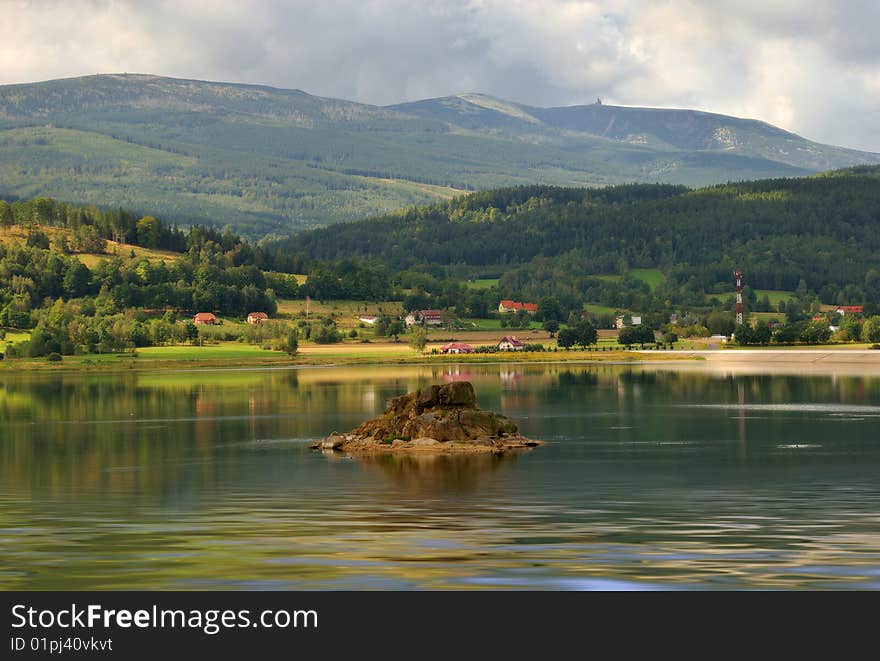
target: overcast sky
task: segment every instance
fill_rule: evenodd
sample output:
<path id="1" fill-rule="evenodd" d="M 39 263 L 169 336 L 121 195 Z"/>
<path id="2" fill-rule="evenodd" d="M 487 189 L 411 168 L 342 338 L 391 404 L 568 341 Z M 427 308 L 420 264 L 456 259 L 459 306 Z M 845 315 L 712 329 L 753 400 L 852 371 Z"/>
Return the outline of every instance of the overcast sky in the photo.
<path id="1" fill-rule="evenodd" d="M 598 96 L 612 104 L 694 108 L 761 119 L 818 141 L 880 152 L 880 0 L 596 0 L 592 1 L 542 0 L 304 0 L 0 0 L 0 83 L 27 82 L 78 75 L 124 71 L 295 88 L 315 94 L 381 104 L 466 92 L 482 92 L 523 103 L 546 106 L 593 102 Z"/>

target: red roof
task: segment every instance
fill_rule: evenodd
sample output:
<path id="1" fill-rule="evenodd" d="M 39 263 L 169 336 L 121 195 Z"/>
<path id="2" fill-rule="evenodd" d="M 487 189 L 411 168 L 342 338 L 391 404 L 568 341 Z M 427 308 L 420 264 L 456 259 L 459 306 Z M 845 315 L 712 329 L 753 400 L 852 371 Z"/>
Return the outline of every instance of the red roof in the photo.
<path id="1" fill-rule="evenodd" d="M 838 306 L 837 310 L 852 313 L 863 313 L 863 306 L 859 305 L 854 305 L 852 306 Z"/>
<path id="2" fill-rule="evenodd" d="M 474 348 L 471 344 L 457 342 L 453 342 L 445 345 L 441 348 L 441 352 L 447 352 L 453 350 L 457 350 L 461 352 L 473 352 Z"/>
<path id="3" fill-rule="evenodd" d="M 525 310 L 529 312 L 536 312 L 538 306 L 534 303 L 524 303 L 506 299 L 500 301 L 500 305 L 506 309 L 521 310 Z"/>
<path id="4" fill-rule="evenodd" d="M 216 321 L 216 316 L 212 313 L 203 312 L 197 313 L 194 317 L 194 322 L 205 322 L 212 321 L 210 322 Z"/>
<path id="5" fill-rule="evenodd" d="M 424 317 L 439 317 L 442 315 L 442 311 L 438 309 L 428 309 L 424 310 L 419 310 L 419 314 Z"/>
<path id="6" fill-rule="evenodd" d="M 267 319 L 269 318 L 267 313 L 263 312 L 252 312 L 248 314 L 248 318 L 261 319 Z"/>
<path id="7" fill-rule="evenodd" d="M 499 345 L 504 342 L 508 342 L 512 346 L 524 346 L 523 342 L 522 342 L 515 337 L 509 336 L 505 336 L 499 341 Z"/>

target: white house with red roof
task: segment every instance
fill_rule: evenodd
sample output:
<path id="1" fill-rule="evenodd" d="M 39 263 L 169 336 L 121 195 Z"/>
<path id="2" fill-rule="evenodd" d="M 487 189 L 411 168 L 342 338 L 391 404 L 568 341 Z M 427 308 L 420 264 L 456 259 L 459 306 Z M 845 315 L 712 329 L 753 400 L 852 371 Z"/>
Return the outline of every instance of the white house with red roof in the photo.
<path id="1" fill-rule="evenodd" d="M 863 306 L 859 305 L 855 305 L 851 306 L 839 306 L 836 311 L 836 312 L 842 316 L 844 316 L 847 314 L 863 314 Z"/>
<path id="2" fill-rule="evenodd" d="M 523 351 L 525 348 L 525 344 L 514 336 L 504 336 L 499 342 L 497 346 L 500 351 Z"/>
<path id="3" fill-rule="evenodd" d="M 216 317 L 213 313 L 205 312 L 196 313 L 193 319 L 193 323 L 197 325 L 214 325 L 217 321 Z"/>
<path id="4" fill-rule="evenodd" d="M 443 323 L 441 310 L 429 309 L 410 312 L 405 318 L 405 323 L 408 328 L 418 323 L 420 323 L 426 326 L 439 326 Z"/>
<path id="5" fill-rule="evenodd" d="M 440 348 L 440 353 L 451 354 L 455 354 L 474 353 L 475 349 L 471 344 L 456 342 L 451 342 Z"/>
<path id="6" fill-rule="evenodd" d="M 536 314 L 538 305 L 534 303 L 526 303 L 505 299 L 500 301 L 498 308 L 498 312 L 502 314 L 524 310 L 530 314 Z"/>

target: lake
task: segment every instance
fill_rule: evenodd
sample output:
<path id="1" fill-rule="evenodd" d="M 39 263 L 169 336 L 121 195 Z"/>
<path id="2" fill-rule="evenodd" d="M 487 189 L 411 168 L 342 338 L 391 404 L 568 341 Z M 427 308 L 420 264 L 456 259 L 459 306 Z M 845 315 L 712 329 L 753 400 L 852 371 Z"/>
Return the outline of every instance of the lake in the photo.
<path id="1" fill-rule="evenodd" d="M 73 374 L 0 374 L 0 589 L 705 589 L 880 588 L 880 377 L 824 374 L 725 374 L 699 368 L 496 364 Z M 549 443 L 517 456 L 393 456 L 354 458 L 308 450 L 310 440 L 350 428 L 381 411 L 387 398 L 427 384 L 457 379 L 473 381 L 480 406 L 515 418 L 524 434 Z"/>

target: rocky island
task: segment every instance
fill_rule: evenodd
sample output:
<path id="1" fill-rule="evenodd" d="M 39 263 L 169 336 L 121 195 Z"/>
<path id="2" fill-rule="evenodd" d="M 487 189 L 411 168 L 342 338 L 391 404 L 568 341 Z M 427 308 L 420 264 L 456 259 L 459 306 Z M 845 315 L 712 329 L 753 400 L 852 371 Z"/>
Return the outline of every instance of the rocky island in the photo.
<path id="1" fill-rule="evenodd" d="M 335 433 L 311 445 L 312 449 L 357 453 L 396 452 L 470 453 L 501 453 L 532 448 L 544 442 L 525 438 L 519 434 L 517 424 L 505 416 L 477 408 L 474 387 L 470 382 L 460 381 L 442 385 L 434 385 L 390 399 L 383 414 L 362 424 L 352 431 L 344 434 Z"/>

